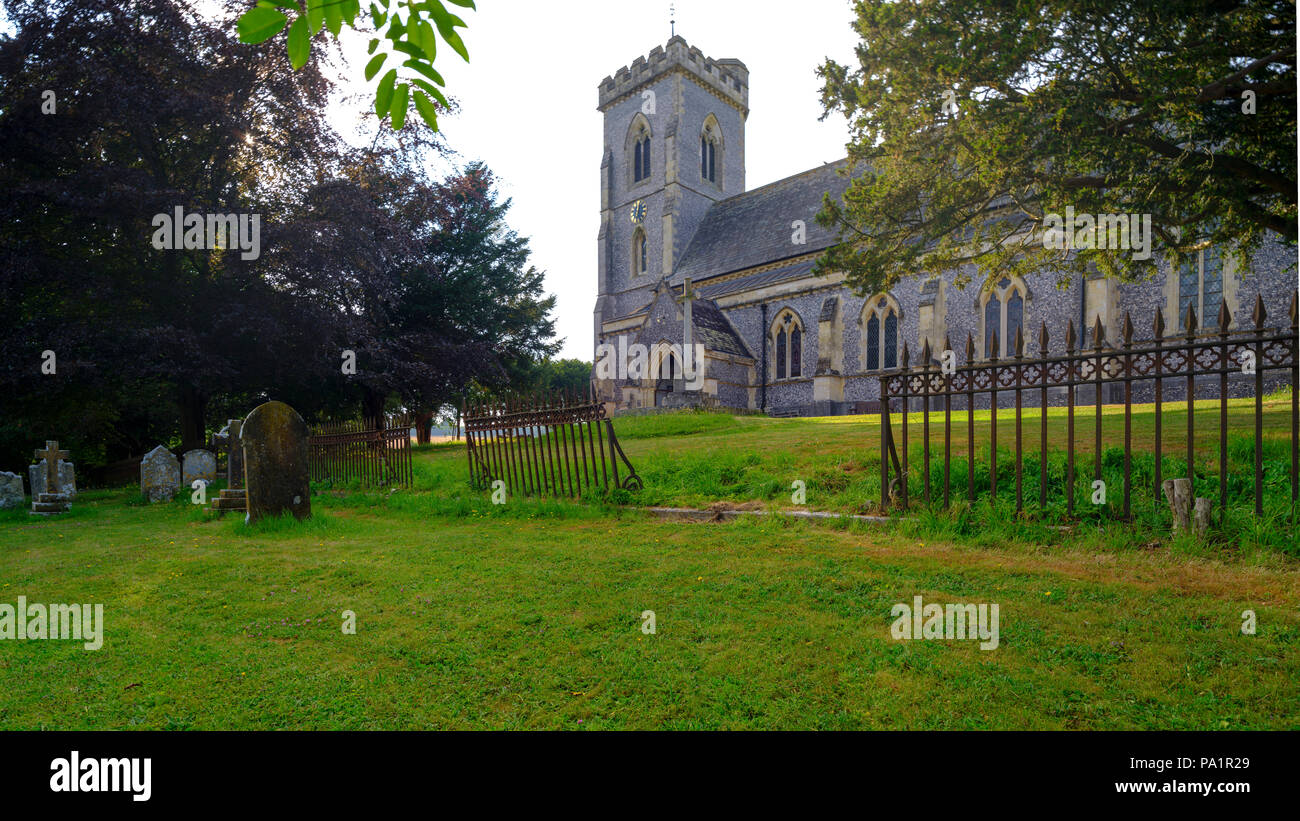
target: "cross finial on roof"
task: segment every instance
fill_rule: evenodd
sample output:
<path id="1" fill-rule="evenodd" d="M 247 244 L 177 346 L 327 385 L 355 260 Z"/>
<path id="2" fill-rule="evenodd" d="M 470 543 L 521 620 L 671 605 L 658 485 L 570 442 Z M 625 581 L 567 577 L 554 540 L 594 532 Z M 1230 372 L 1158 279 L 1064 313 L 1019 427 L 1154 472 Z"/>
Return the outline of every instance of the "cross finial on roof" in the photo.
<path id="1" fill-rule="evenodd" d="M 675 4 L 670 2 L 670 36 L 675 36 Z"/>

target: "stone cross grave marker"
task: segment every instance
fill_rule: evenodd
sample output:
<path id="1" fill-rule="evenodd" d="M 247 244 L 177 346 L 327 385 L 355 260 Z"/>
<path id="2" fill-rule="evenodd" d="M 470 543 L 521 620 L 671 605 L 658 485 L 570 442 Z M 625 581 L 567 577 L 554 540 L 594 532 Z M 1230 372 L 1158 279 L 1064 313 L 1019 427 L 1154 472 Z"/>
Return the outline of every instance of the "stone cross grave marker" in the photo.
<path id="1" fill-rule="evenodd" d="M 70 496 L 64 492 L 60 468 L 62 460 L 70 455 L 69 451 L 59 449 L 57 440 L 47 440 L 45 451 L 35 450 L 35 457 L 38 462 L 44 458 L 46 466 L 45 492 L 36 493 L 35 486 L 31 513 L 37 515 L 46 515 L 68 511 L 70 507 Z"/>
<path id="2" fill-rule="evenodd" d="M 45 451 L 35 450 L 35 458 L 38 462 L 42 459 L 46 459 L 46 491 L 52 493 L 57 493 L 61 490 L 61 486 L 58 465 L 60 460 L 71 455 L 68 451 L 59 449 L 57 440 L 47 440 Z"/>

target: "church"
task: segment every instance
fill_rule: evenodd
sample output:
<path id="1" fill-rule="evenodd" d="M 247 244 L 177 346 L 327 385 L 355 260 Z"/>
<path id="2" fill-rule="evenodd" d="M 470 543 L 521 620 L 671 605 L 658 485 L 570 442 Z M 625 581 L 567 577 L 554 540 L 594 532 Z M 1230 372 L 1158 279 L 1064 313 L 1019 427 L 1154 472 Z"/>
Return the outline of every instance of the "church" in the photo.
<path id="1" fill-rule="evenodd" d="M 1060 288 L 1054 272 L 957 287 L 957 273 L 903 278 L 887 293 L 856 295 L 839 275 L 813 276 L 813 262 L 836 238 L 814 221 L 825 194 L 838 198 L 849 185 L 847 161 L 826 164 L 749 191 L 745 182 L 745 124 L 748 113 L 748 69 L 738 58 L 712 59 L 677 35 L 599 83 L 599 111 L 603 114 L 604 146 L 600 169 L 601 217 L 598 238 L 598 284 L 594 317 L 596 393 L 613 411 L 704 406 L 757 411 L 779 416 L 860 413 L 878 409 L 880 372 L 898 368 L 905 343 L 915 360 L 926 340 L 935 352 L 948 337 L 960 349 L 969 334 L 979 358 L 1007 355 L 1019 328 L 1031 339 L 1043 322 L 1052 330 L 1053 348 L 1062 347 L 1067 320 L 1082 328 L 1118 329 L 1126 311 L 1146 336 L 1157 307 L 1162 310 L 1171 334 L 1179 332 L 1189 306 L 1200 317 L 1214 317 L 1225 299 L 1236 327 L 1247 322 L 1257 295 L 1262 296 L 1271 316 L 1283 323 L 1296 286 L 1295 249 L 1282 243 L 1268 243 L 1242 272 L 1212 247 L 1147 281 L 1132 284 L 1096 275 Z M 647 369 L 600 367 L 637 346 L 650 350 Z"/>

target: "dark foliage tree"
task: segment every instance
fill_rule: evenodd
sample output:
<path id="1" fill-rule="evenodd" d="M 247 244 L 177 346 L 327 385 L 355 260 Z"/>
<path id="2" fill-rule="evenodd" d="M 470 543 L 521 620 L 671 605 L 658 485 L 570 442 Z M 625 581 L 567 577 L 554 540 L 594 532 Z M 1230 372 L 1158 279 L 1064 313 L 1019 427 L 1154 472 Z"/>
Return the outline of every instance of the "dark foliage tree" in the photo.
<path id="1" fill-rule="evenodd" d="M 169 439 L 178 415 L 183 448 L 203 443 L 207 401 L 217 393 L 255 393 L 297 376 L 295 329 L 306 319 L 263 275 L 258 260 L 244 260 L 235 249 L 156 250 L 152 218 L 181 206 L 186 213 L 259 214 L 263 244 L 274 242 L 275 224 L 301 188 L 327 168 L 336 142 L 321 118 L 328 85 L 317 70 L 285 71 L 274 49 L 243 46 L 233 36 L 233 5 L 225 20 L 208 21 L 170 0 L 4 0 L 5 11 L 17 34 L 0 42 L 0 305 L 0 395 L 4 396 L 6 420 L 25 420 L 8 431 L 10 458 L 17 442 L 56 436 L 112 459 Z M 44 349 L 57 354 L 56 375 L 39 372 Z"/>
<path id="2" fill-rule="evenodd" d="M 340 176 L 312 188 L 291 224 L 300 235 L 285 243 L 285 258 L 275 260 L 286 268 L 290 292 L 336 314 L 326 325 L 333 329 L 330 357 L 340 364 L 334 381 L 353 388 L 368 419 L 394 404 L 415 414 L 422 442 L 427 439 L 428 421 L 444 404 L 456 402 L 470 381 L 496 385 L 508 378 L 508 364 L 552 353 L 554 298 L 542 295 L 542 273 L 528 265 L 528 242 L 507 227 L 504 217 L 511 203 L 497 199 L 493 175 L 482 164 L 473 164 L 442 181 L 428 180 L 409 152 L 397 150 L 358 152 Z M 343 374 L 344 351 L 355 354 L 356 374 Z"/>
<path id="3" fill-rule="evenodd" d="M 861 172 L 841 203 L 827 202 L 818 219 L 840 230 L 840 241 L 820 262 L 818 271 L 842 270 L 860 290 L 875 292 L 911 273 L 944 271 L 971 262 L 987 278 L 1053 266 L 1068 278 L 1094 267 L 1109 276 L 1137 278 L 1153 274 L 1159 253 L 1144 261 L 1123 248 L 1044 249 L 1040 230 L 1047 214 L 1065 214 L 1068 206 L 1087 214 L 1151 214 L 1156 247 L 1178 255 L 1215 243 L 1243 256 L 1268 238 L 1297 239 L 1295 3 L 1291 0 L 1052 0 L 1026 4 L 985 0 L 901 0 L 856 3 L 856 28 L 862 39 L 854 68 L 828 60 L 820 70 L 826 112 L 841 111 L 851 126 L 850 155 Z"/>

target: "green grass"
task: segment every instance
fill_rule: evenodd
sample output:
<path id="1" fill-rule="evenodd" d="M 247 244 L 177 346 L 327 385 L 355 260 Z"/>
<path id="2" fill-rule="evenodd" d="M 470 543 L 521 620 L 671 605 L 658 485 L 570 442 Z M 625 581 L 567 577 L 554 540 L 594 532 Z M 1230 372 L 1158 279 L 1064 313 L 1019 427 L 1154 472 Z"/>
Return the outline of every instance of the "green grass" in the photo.
<path id="1" fill-rule="evenodd" d="M 667 522 L 597 500 L 513 500 L 499 507 L 468 486 L 464 452 L 457 444 L 417 448 L 415 489 L 399 491 L 318 488 L 310 521 L 272 520 L 247 528 L 237 516 L 215 519 L 183 499 L 164 505 L 131 504 L 135 489 L 82 492 L 68 515 L 41 520 L 17 510 L 0 513 L 0 600 L 105 604 L 104 648 L 88 653 L 77 642 L 0 640 L 0 729 L 306 729 L 545 728 L 549 729 L 892 728 L 1300 729 L 1300 568 L 1287 551 L 1162 538 L 1143 545 L 1123 535 L 1133 527 L 1103 520 L 1076 522 L 1072 534 L 1006 514 L 1001 499 L 945 512 L 923 509 L 892 525 L 796 522 L 781 516 L 716 524 Z M 871 420 L 790 420 L 686 414 L 708 420 L 619 419 L 618 426 L 641 425 L 642 436 L 621 435 L 634 463 L 649 481 L 642 495 L 676 500 L 767 499 L 786 507 L 790 471 L 818 469 L 827 490 L 846 500 L 870 479 Z M 930 602 L 992 602 L 1000 604 L 1000 648 L 988 652 L 967 641 L 894 641 L 889 608 L 916 595 Z M 1258 634 L 1241 635 L 1241 613 L 1257 613 Z M 356 612 L 356 636 L 340 632 L 342 611 Z M 641 633 L 643 610 L 656 613 L 657 634 Z"/>
<path id="2" fill-rule="evenodd" d="M 807 508 L 842 513 L 878 513 L 880 496 L 880 415 L 785 419 L 686 412 L 655 417 L 621 417 L 614 422 L 621 441 L 644 483 L 644 490 L 616 498 L 636 504 L 703 507 L 718 501 L 738 503 L 760 501 L 778 508 L 791 508 L 792 482 L 805 482 Z M 997 497 L 990 496 L 990 411 L 975 411 L 975 504 L 968 504 L 968 425 L 966 411 L 952 412 L 950 492 L 955 514 L 921 517 L 952 537 L 975 531 L 998 540 L 1113 542 L 1136 548 L 1165 537 L 1169 530 L 1167 505 L 1155 484 L 1155 413 L 1152 405 L 1134 407 L 1130 435 L 1134 451 L 1131 461 L 1130 522 L 1118 527 L 1113 520 L 1123 513 L 1123 407 L 1103 407 L 1101 477 L 1106 484 L 1106 505 L 1092 504 L 1095 463 L 1095 408 L 1075 411 L 1074 514 L 1066 516 L 1067 410 L 1048 409 L 1048 505 L 1039 508 L 1041 414 L 1037 408 L 1022 411 L 1022 513 L 1015 512 L 1014 410 L 999 411 Z M 1300 544 L 1291 525 L 1290 442 L 1290 396 L 1278 394 L 1264 403 L 1264 516 L 1254 515 L 1253 464 L 1253 400 L 1228 401 L 1228 488 L 1226 517 L 1209 539 L 1179 546 L 1192 552 L 1225 554 L 1284 553 L 1300 559 Z M 1218 401 L 1196 402 L 1193 457 L 1197 495 L 1210 498 L 1219 513 Z M 1166 405 L 1162 418 L 1162 479 L 1187 476 L 1186 405 Z M 915 512 L 924 507 L 923 415 L 909 414 L 909 499 Z M 930 489 L 933 507 L 941 507 L 943 488 L 943 412 L 931 414 Z M 658 427 L 684 430 L 674 441 L 641 435 L 651 422 Z M 901 453 L 902 414 L 894 414 L 890 424 Z M 1059 532 L 1060 525 L 1071 525 L 1072 532 Z"/>

